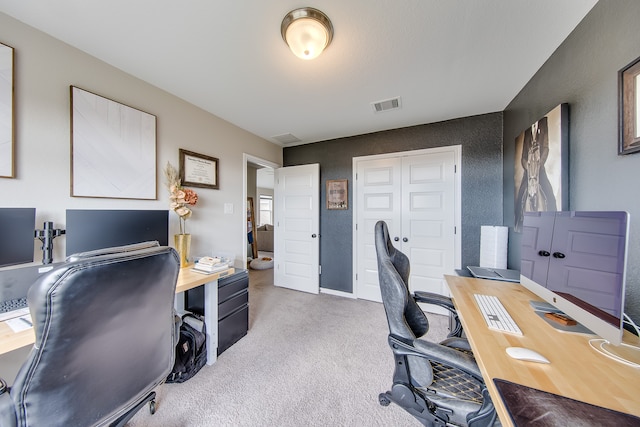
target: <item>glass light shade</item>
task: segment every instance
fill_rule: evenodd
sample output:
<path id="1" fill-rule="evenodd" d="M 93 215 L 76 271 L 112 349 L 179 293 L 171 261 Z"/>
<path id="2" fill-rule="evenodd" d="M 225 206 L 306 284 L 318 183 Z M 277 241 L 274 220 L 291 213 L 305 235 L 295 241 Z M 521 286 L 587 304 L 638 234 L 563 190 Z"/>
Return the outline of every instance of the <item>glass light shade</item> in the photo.
<path id="1" fill-rule="evenodd" d="M 314 19 L 307 18 L 303 18 L 295 21 L 290 24 L 286 32 L 286 40 L 293 53 L 300 58 L 308 60 L 318 57 L 327 44 L 328 38 L 328 34 L 325 27 L 321 23 Z"/>
<path id="2" fill-rule="evenodd" d="M 302 59 L 309 60 L 317 57 L 331 43 L 333 35 L 333 27 L 328 17 L 322 12 L 313 8 L 306 7 L 290 11 L 284 18 L 281 25 L 281 33 L 284 40 L 296 56 Z"/>

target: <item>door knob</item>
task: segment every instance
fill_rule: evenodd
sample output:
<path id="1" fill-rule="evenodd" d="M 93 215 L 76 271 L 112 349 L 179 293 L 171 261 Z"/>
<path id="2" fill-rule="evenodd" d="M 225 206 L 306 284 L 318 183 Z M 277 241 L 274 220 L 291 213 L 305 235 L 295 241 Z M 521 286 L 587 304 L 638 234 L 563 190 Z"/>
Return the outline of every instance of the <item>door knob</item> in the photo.
<path id="1" fill-rule="evenodd" d="M 408 238 L 405 237 L 401 240 L 403 240 L 403 242 L 408 242 Z"/>
<path id="2" fill-rule="evenodd" d="M 394 241 L 398 242 L 396 241 L 399 241 L 399 237 L 395 237 L 394 240 Z"/>
<path id="3" fill-rule="evenodd" d="M 538 253 L 538 255 L 545 257 L 551 256 L 549 252 L 544 250 L 540 250 Z"/>
<path id="4" fill-rule="evenodd" d="M 312 236 L 310 237 L 315 238 L 318 236 L 315 234 L 316 233 L 312 234 Z"/>
<path id="5" fill-rule="evenodd" d="M 565 254 L 558 252 L 554 252 L 553 255 L 554 258 L 561 259 L 565 258 Z"/>

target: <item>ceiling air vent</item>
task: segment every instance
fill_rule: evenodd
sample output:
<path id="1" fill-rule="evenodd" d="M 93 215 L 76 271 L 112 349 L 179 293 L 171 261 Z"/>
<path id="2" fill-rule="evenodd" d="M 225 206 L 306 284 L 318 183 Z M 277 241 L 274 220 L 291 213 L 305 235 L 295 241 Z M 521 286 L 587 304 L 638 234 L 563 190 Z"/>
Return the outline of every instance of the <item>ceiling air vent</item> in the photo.
<path id="1" fill-rule="evenodd" d="M 375 113 L 397 109 L 401 107 L 401 98 L 399 97 L 389 99 L 370 103 Z"/>
<path id="2" fill-rule="evenodd" d="M 302 140 L 290 133 L 289 133 L 278 135 L 271 137 L 275 140 L 283 145 L 301 142 L 301 141 Z"/>

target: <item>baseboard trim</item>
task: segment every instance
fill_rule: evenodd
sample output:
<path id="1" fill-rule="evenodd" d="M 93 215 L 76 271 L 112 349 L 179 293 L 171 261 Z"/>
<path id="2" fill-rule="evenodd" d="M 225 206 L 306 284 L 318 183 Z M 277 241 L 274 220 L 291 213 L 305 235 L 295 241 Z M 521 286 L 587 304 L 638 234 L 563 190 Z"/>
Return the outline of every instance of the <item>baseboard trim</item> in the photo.
<path id="1" fill-rule="evenodd" d="M 355 295 L 355 294 L 342 291 L 335 290 L 327 288 L 322 288 L 321 286 L 320 291 L 322 293 L 338 296 L 353 299 L 357 299 Z"/>

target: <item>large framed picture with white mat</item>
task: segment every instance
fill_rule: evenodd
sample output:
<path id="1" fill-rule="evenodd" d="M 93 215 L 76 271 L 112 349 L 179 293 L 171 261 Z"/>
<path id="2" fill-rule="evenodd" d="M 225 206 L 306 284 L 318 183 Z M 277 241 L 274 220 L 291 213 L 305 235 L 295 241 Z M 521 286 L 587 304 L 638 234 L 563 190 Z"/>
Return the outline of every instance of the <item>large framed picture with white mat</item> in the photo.
<path id="1" fill-rule="evenodd" d="M 73 86 L 71 87 L 71 195 L 77 197 L 87 197 L 155 200 L 157 196 L 156 181 L 156 117 L 150 114 Z"/>
<path id="2" fill-rule="evenodd" d="M 15 178 L 14 165 L 14 98 L 13 94 L 14 52 L 13 48 L 0 43 L 0 177 Z"/>

